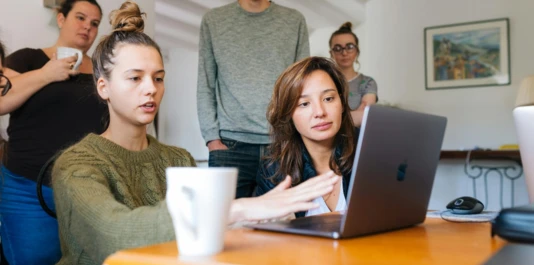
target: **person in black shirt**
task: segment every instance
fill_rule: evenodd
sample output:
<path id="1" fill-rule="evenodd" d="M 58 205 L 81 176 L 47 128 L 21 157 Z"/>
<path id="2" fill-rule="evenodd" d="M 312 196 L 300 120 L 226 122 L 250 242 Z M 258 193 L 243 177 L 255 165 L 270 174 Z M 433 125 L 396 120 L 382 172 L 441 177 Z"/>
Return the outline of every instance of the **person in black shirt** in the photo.
<path id="1" fill-rule="evenodd" d="M 0 115 L 10 114 L 8 132 L 9 138 L 4 163 L 1 167 L 2 181 L 0 185 L 0 234 L 6 259 L 10 265 L 25 264 L 54 264 L 61 258 L 57 221 L 42 210 L 38 201 L 36 191 L 36 179 L 42 166 L 58 152 L 80 140 L 90 132 L 101 133 L 104 129 L 103 118 L 106 112 L 106 106 L 100 102 L 94 92 L 93 71 L 91 59 L 86 54 L 94 42 L 102 16 L 102 11 L 96 0 L 66 0 L 60 7 L 56 18 L 59 29 L 59 37 L 53 46 L 41 49 L 24 48 L 13 53 L 6 58 L 6 66 L 13 71 L 6 72 L 12 84 L 11 90 L 0 98 Z M 83 52 L 82 62 L 78 69 L 72 69 L 77 56 L 56 59 L 57 46 L 76 48 Z M 48 186 L 50 182 L 48 177 L 44 179 L 43 196 L 48 206 L 54 209 L 52 189 Z"/>

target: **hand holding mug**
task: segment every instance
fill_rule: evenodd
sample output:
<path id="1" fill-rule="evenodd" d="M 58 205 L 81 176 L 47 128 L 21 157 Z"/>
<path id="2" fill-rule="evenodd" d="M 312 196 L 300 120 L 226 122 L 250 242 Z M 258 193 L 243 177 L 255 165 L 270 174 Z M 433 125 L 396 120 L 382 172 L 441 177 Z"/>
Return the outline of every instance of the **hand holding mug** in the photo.
<path id="1" fill-rule="evenodd" d="M 83 55 L 82 51 L 74 48 L 66 47 L 58 47 L 57 50 L 57 59 L 61 59 L 70 57 L 74 56 L 78 56 L 75 62 L 71 62 L 70 67 L 70 69 L 75 70 L 77 71 L 83 59 Z"/>
<path id="2" fill-rule="evenodd" d="M 69 78 L 69 76 L 78 74 L 78 71 L 73 69 L 73 67 L 77 60 L 76 55 L 60 59 L 56 59 L 54 55 L 41 69 L 44 73 L 43 75 L 48 79 L 49 83 L 63 81 Z"/>
<path id="3" fill-rule="evenodd" d="M 83 55 L 82 51 L 74 48 L 66 47 L 57 47 L 56 53 L 52 57 L 50 61 L 42 68 L 44 71 L 44 76 L 48 78 L 50 83 L 53 82 L 63 81 L 69 78 L 69 76 L 79 74 L 78 69 L 83 59 Z"/>

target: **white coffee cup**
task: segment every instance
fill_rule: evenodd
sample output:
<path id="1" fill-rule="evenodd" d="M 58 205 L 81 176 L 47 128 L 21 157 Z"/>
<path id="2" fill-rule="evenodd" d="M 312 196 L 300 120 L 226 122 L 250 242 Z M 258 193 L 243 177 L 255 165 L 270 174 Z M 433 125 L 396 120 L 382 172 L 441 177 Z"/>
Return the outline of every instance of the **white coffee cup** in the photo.
<path id="1" fill-rule="evenodd" d="M 227 228 L 230 208 L 232 202 L 235 197 L 238 169 L 234 168 L 215 168 L 172 167 L 166 169 L 167 188 L 166 197 L 167 207 L 172 218 L 177 241 L 179 256 L 206 256 L 213 255 L 223 250 L 224 244 L 224 235 Z"/>
<path id="2" fill-rule="evenodd" d="M 83 58 L 83 54 L 82 51 L 74 48 L 66 47 L 57 47 L 57 56 L 56 54 L 57 59 L 61 59 L 77 55 L 77 60 L 75 64 L 74 64 L 72 68 L 73 70 L 77 70 L 81 63 Z"/>

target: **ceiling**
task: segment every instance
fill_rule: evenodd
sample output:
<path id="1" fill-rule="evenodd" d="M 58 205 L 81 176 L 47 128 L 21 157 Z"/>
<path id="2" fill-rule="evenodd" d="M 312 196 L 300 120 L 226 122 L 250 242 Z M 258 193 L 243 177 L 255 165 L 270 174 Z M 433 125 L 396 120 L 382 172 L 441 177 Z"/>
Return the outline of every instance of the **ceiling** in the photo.
<path id="1" fill-rule="evenodd" d="M 155 7 L 156 20 L 155 25 L 155 39 L 164 51 L 174 48 L 184 48 L 194 50 L 198 50 L 198 44 L 200 27 L 202 16 L 208 11 L 213 8 L 225 5 L 236 0 L 155 0 Z M 351 21 L 355 27 L 365 20 L 365 4 L 370 0 L 276 0 L 275 3 L 288 7 L 293 8 L 299 11 L 305 16 L 310 34 L 316 29 L 326 27 L 338 27 L 347 21 Z"/>

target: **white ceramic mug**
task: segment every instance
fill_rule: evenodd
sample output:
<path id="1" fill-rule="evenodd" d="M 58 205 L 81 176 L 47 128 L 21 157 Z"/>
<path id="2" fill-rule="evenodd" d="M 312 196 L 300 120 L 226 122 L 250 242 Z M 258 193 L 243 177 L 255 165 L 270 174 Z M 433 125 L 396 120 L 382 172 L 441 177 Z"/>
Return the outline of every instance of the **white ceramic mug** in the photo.
<path id="1" fill-rule="evenodd" d="M 166 169 L 167 188 L 166 197 L 167 207 L 172 218 L 177 241 L 179 256 L 206 256 L 213 255 L 223 250 L 224 244 L 224 234 L 227 228 L 230 208 L 232 202 L 235 197 L 238 170 L 234 168 L 216 168 L 171 167 Z"/>
<path id="2" fill-rule="evenodd" d="M 75 64 L 74 64 L 72 68 L 73 70 L 77 70 L 81 63 L 83 58 L 83 54 L 82 51 L 74 48 L 66 47 L 57 47 L 57 56 L 56 54 L 57 59 L 61 59 L 77 55 L 77 60 Z"/>

